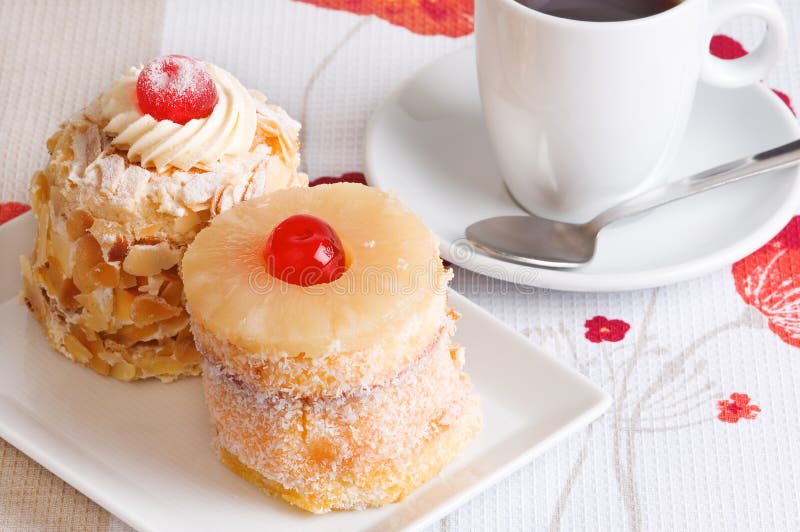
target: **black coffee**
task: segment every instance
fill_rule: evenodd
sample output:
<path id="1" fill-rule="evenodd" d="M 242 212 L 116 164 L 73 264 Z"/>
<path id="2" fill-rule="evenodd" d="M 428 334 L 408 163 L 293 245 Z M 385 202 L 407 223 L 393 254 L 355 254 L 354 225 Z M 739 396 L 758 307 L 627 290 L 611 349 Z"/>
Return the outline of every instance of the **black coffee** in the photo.
<path id="1" fill-rule="evenodd" d="M 515 0 L 519 3 L 535 10 L 557 17 L 585 21 L 610 22 L 632 20 L 651 16 L 665 11 L 679 4 L 683 0 Z"/>

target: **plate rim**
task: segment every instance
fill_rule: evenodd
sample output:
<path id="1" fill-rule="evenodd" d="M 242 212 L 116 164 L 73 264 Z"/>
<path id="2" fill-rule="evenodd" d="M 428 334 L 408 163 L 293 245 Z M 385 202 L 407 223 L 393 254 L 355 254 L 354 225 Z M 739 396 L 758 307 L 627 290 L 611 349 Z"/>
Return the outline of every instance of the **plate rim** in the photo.
<path id="1" fill-rule="evenodd" d="M 515 471 L 531 462 L 535 457 L 550 449 L 553 445 L 599 418 L 611 406 L 612 398 L 608 393 L 581 373 L 539 346 L 485 309 L 454 289 L 449 287 L 448 294 L 451 304 L 458 309 L 467 309 L 481 320 L 488 320 L 498 327 L 511 339 L 524 342 L 528 349 L 527 354 L 548 359 L 558 370 L 578 383 L 583 393 L 587 394 L 586 407 L 572 417 L 565 416 L 566 422 L 533 445 L 526 444 L 527 448 L 498 467 L 474 484 L 454 493 L 432 509 L 408 520 L 403 529 L 416 530 L 425 527 L 453 511 Z M 138 530 L 157 530 L 151 521 L 138 512 L 128 509 L 124 498 L 114 489 L 108 489 L 108 482 L 125 484 L 124 477 L 96 482 L 95 474 L 88 475 L 73 459 L 59 459 L 59 453 L 81 453 L 83 449 L 70 447 L 59 440 L 58 449 L 42 444 L 32 432 L 37 431 L 47 432 L 51 429 L 26 410 L 22 422 L 14 422 L 20 418 L 0 416 L 0 437 L 124 522 Z M 32 213 L 28 211 L 10 223 L 0 226 L 0 243 L 27 225 L 32 232 L 37 224 Z M 21 311 L 26 312 L 23 306 L 12 295 L 2 300 L 3 304 L 18 304 Z M 4 399 L 13 407 L 19 405 L 7 394 Z M 101 467 L 96 471 L 105 472 L 107 468 Z M 29 423 L 32 428 L 26 428 Z"/>
<path id="2" fill-rule="evenodd" d="M 554 445 L 579 429 L 587 426 L 603 415 L 613 402 L 611 395 L 578 371 L 568 366 L 551 354 L 537 347 L 533 342 L 485 309 L 451 287 L 448 287 L 448 298 L 459 303 L 453 307 L 467 306 L 482 318 L 495 322 L 512 337 L 523 341 L 541 356 L 549 358 L 558 365 L 560 369 L 578 380 L 586 390 L 591 390 L 594 396 L 592 406 L 583 411 L 556 431 L 551 433 L 534 446 L 530 447 L 471 487 L 455 494 L 434 510 L 410 522 L 404 530 L 420 530 L 447 515 L 508 476 L 531 462 Z"/>
<path id="3" fill-rule="evenodd" d="M 609 292 L 638 290 L 665 286 L 697 278 L 719 270 L 753 253 L 775 236 L 789 223 L 800 207 L 800 165 L 794 168 L 795 176 L 791 191 L 779 208 L 774 211 L 768 220 L 737 243 L 711 253 L 706 253 L 681 263 L 677 266 L 657 268 L 636 272 L 580 274 L 580 270 L 551 269 L 508 262 L 489 256 L 471 245 L 464 258 L 450 251 L 456 244 L 432 229 L 440 244 L 440 252 L 443 258 L 456 265 L 476 273 L 500 280 L 537 288 L 574 292 Z M 394 190 L 378 177 L 375 150 L 375 132 L 384 116 L 388 114 L 405 90 L 428 71 L 454 60 L 463 55 L 474 54 L 475 46 L 471 44 L 432 60 L 416 70 L 397 85 L 372 113 L 366 126 L 364 147 L 365 175 L 368 183 L 382 190 Z M 800 139 L 800 121 L 776 95 L 762 81 L 745 88 L 754 92 L 764 105 L 770 105 L 782 119 L 787 130 L 793 130 L 796 137 Z"/>

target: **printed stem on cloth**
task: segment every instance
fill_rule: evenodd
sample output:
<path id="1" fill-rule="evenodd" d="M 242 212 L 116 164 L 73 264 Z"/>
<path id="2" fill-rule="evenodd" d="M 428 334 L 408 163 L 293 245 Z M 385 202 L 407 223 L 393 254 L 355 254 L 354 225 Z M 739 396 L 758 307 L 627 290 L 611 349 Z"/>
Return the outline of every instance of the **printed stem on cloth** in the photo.
<path id="1" fill-rule="evenodd" d="M 623 408 L 629 393 L 629 382 L 636 368 L 640 354 L 645 351 L 648 339 L 647 333 L 650 321 L 654 313 L 659 290 L 654 289 L 637 335 L 634 354 L 632 360 L 625 373 L 618 405 L 614 410 L 613 421 L 613 437 L 612 444 L 614 460 L 614 472 L 631 529 L 637 532 L 642 529 L 641 505 L 636 487 L 634 471 L 635 453 L 634 441 L 632 435 L 621 430 L 623 423 Z M 621 441 L 625 435 L 625 442 Z"/>
<path id="2" fill-rule="evenodd" d="M 598 345 L 575 340 L 581 332 L 563 324 L 522 331 L 539 344 L 552 341 L 557 352 L 565 353 L 582 373 L 589 373 L 594 364 L 600 363 L 612 377 L 605 384 L 615 398 L 608 425 L 612 433 L 612 450 L 614 473 L 628 525 L 626 529 L 638 531 L 643 529 L 642 502 L 637 484 L 636 470 L 642 435 L 677 431 L 713 422 L 710 406 L 719 404 L 715 399 L 719 396 L 716 384 L 707 378 L 707 361 L 699 357 L 713 340 L 734 329 L 760 327 L 749 308 L 738 317 L 699 336 L 687 346 L 671 356 L 670 350 L 654 342 L 650 330 L 655 318 L 655 310 L 660 290 L 654 290 L 638 325 L 630 330 L 636 333 L 633 346 L 627 347 L 623 344 L 599 344 L 607 347 L 597 352 Z M 575 486 L 589 455 L 590 437 L 591 431 L 587 431 L 580 450 L 571 467 L 557 499 L 549 524 L 550 530 L 558 530 Z M 637 376 L 642 363 L 647 358 L 658 360 L 657 373 L 637 386 Z M 587 344 L 593 356 L 588 359 L 578 356 L 579 347 L 586 348 Z M 623 357 L 622 364 L 616 361 Z"/>
<path id="3" fill-rule="evenodd" d="M 301 145 L 305 144 L 308 133 L 307 120 L 307 115 L 312 92 L 318 80 L 335 58 L 341 49 L 345 47 L 364 27 L 370 23 L 373 17 L 362 17 L 323 58 L 315 67 L 304 89 L 300 121 L 303 126 L 300 133 L 301 141 Z M 306 166 L 306 159 L 303 159 L 303 166 Z M 307 171 L 306 167 L 303 171 Z"/>
<path id="4" fill-rule="evenodd" d="M 558 497 L 555 508 L 548 527 L 549 532 L 558 532 L 561 528 L 561 521 L 572 489 L 582 469 L 588 455 L 589 449 L 589 445 L 593 431 L 594 424 L 590 424 L 586 430 L 585 439 L 578 456 L 570 471 L 564 487 Z"/>

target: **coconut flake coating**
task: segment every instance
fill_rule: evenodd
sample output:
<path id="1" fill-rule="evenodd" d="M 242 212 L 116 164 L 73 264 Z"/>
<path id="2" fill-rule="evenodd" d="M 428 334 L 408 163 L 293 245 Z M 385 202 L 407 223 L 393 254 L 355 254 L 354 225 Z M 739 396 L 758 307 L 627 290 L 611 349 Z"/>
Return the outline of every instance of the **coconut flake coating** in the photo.
<path id="1" fill-rule="evenodd" d="M 469 378 L 462 371 L 463 358 L 460 348 L 449 345 L 449 335 L 445 335 L 429 353 L 382 385 L 360 388 L 337 397 L 315 398 L 253 391 L 207 362 L 204 368 L 205 393 L 216 434 L 215 445 L 223 462 L 239 474 L 291 503 L 316 513 L 337 509 L 360 509 L 394 502 L 437 474 L 445 464 L 453 459 L 480 427 L 480 416 Z"/>
<path id="2" fill-rule="evenodd" d="M 279 358 L 250 353 L 215 336 L 199 323 L 193 320 L 191 327 L 197 348 L 212 365 L 222 368 L 251 389 L 266 392 L 305 396 L 336 396 L 360 387 L 376 385 L 385 382 L 429 352 L 444 339 L 454 335 L 457 313 L 446 309 L 446 298 L 431 300 L 432 305 L 427 311 L 408 320 L 404 328 L 391 335 L 387 335 L 377 344 L 367 349 L 346 353 L 335 354 L 324 357 L 284 356 Z"/>

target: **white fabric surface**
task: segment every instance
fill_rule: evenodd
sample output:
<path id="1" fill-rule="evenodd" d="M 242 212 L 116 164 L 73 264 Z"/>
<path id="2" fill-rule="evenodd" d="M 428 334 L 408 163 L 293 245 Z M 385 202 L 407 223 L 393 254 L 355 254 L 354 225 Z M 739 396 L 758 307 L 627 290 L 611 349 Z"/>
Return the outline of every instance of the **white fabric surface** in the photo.
<path id="1" fill-rule="evenodd" d="M 610 294 L 575 294 L 538 290 L 525 294 L 508 285 L 458 269 L 454 287 L 607 390 L 616 400 L 610 411 L 589 429 L 577 434 L 451 514 L 430 530 L 800 530 L 800 420 L 800 352 L 767 329 L 765 319 L 737 295 L 729 268 L 703 278 L 662 289 Z M 190 54 L 212 61 L 238 76 L 246 86 L 260 89 L 297 118 L 304 118 L 304 161 L 311 178 L 363 170 L 364 129 L 371 112 L 398 83 L 431 59 L 471 44 L 472 37 L 421 36 L 372 16 L 361 16 L 283 0 L 224 2 L 167 0 L 160 39 L 161 52 Z M 0 198 L 23 200 L 28 176 L 44 159 L 42 126 L 36 125 L 37 137 L 12 138 L 13 151 L 3 157 L 13 172 L 3 177 Z M 800 99 L 800 36 L 793 30 L 790 50 L 766 83 Z M 584 339 L 584 322 L 597 314 L 625 320 L 632 327 L 622 342 L 594 344 Z M 747 393 L 762 410 L 756 419 L 732 424 L 717 420 L 716 402 L 735 392 Z M 723 29 L 752 49 L 764 30 L 757 21 L 743 20 Z M 93 71 L 68 83 L 86 83 L 85 98 L 109 80 L 105 68 L 102 79 Z M 800 1 L 779 1 L 793 28 L 800 27 Z M 60 106 L 35 116 L 50 127 L 66 116 Z M 9 119 L 12 103 L 4 96 L 0 121 Z M 1 0 L 0 19 L 11 6 L 11 0 Z M 304 93 L 312 76 L 316 79 L 306 98 Z M 116 529 L 124 526 L 113 518 L 108 526 Z M 87 56 L 79 61 L 92 65 L 94 59 Z M 0 52 L 3 64 L 12 60 Z M 321 62 L 328 65 L 315 75 Z"/>

